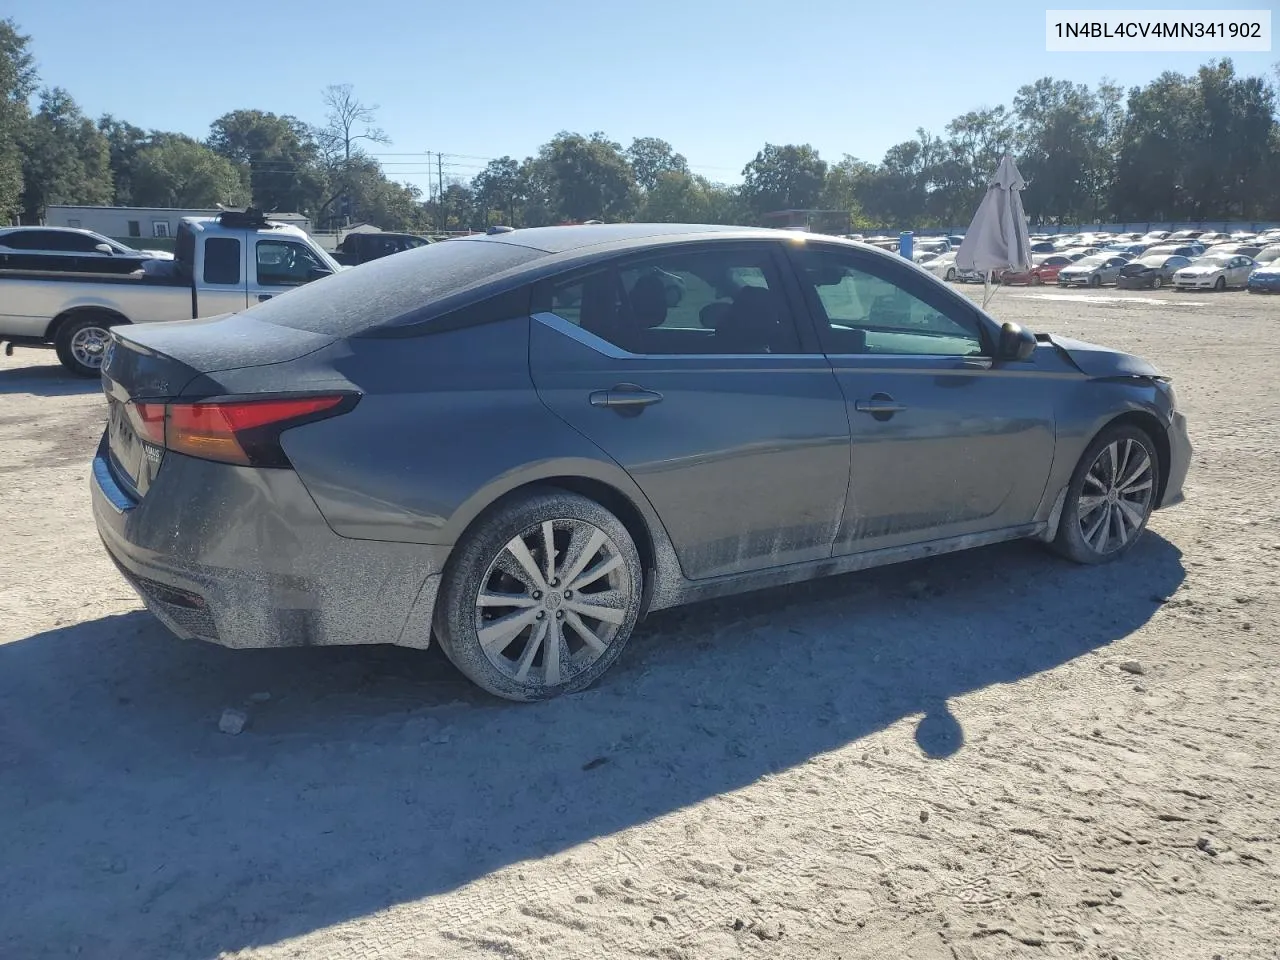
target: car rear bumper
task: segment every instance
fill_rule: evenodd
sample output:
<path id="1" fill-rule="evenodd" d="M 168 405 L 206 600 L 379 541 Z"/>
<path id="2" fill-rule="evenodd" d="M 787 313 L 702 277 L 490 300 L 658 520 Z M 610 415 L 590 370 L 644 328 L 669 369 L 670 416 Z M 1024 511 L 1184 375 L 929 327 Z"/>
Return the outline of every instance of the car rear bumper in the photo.
<path id="1" fill-rule="evenodd" d="M 1162 508 L 1172 506 L 1182 502 L 1184 498 L 1183 487 L 1190 467 L 1192 448 L 1187 430 L 1186 419 L 1181 413 L 1174 411 L 1167 434 L 1169 443 L 1169 460 L 1164 492 L 1158 507 Z"/>
<path id="2" fill-rule="evenodd" d="M 132 500 L 111 474 L 105 435 L 94 460 L 90 484 L 95 523 L 108 554 L 154 615 L 178 636 L 202 639 L 237 648 L 385 643 L 427 647 L 432 613 L 448 548 L 343 538 L 331 531 L 293 470 L 232 467 L 170 453 L 142 501 Z"/>

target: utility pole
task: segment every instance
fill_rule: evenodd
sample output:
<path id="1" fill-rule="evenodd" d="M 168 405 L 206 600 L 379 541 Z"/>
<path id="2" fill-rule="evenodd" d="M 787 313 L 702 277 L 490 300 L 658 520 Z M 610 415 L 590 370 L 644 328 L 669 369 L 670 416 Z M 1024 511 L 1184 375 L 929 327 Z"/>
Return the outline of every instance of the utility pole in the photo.
<path id="1" fill-rule="evenodd" d="M 441 200 L 443 199 L 444 189 L 443 184 L 442 161 L 443 154 L 437 151 L 437 173 L 438 189 Z"/>

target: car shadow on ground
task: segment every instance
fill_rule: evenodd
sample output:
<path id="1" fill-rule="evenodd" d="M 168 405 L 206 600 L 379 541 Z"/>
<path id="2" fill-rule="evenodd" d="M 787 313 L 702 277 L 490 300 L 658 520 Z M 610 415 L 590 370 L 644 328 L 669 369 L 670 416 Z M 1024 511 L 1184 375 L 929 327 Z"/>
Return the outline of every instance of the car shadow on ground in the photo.
<path id="1" fill-rule="evenodd" d="M 30 394 L 38 396 L 67 396 L 91 393 L 102 389 L 100 379 L 76 376 L 66 369 L 55 359 L 53 352 L 49 351 L 50 364 L 46 365 L 25 364 L 0 369 L 0 395 L 17 394 Z"/>
<path id="2" fill-rule="evenodd" d="M 964 748 L 964 731 L 946 706 L 951 698 L 1046 671 L 1123 638 L 1147 622 L 1185 577 L 1178 549 L 1151 533 L 1123 563 L 1090 569 L 1056 561 L 1032 544 L 1005 545 L 655 614 L 644 623 L 616 668 L 594 690 L 540 705 L 514 705 L 491 699 L 460 679 L 438 653 L 385 648 L 236 651 L 170 638 L 147 614 L 133 613 L 70 625 L 0 647 L 0 812 L 8 848 L 0 881 L 0 955 L 201 956 L 274 942 L 462 886 L 501 867 L 563 851 L 735 789 L 908 719 L 922 753 L 940 763 Z M 216 730 L 221 709 L 250 703 L 250 724 L 235 738 Z"/>

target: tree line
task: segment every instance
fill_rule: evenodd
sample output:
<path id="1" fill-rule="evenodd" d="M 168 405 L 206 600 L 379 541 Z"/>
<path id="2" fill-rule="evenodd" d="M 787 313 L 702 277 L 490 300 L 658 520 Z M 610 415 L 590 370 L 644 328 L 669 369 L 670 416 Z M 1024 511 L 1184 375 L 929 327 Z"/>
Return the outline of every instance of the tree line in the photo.
<path id="1" fill-rule="evenodd" d="M 878 164 L 847 155 L 832 164 L 808 144 L 766 144 L 743 169 L 741 184 L 724 185 L 697 174 L 671 144 L 657 137 L 638 137 L 625 147 L 604 133 L 559 132 L 530 158 L 494 158 L 470 181 L 454 179 L 428 200 L 417 187 L 390 180 L 367 147 L 389 141 L 376 124 L 377 107 L 360 101 L 349 85 L 334 85 L 321 92 L 322 124 L 257 109 L 236 109 L 214 120 L 204 140 L 172 132 L 144 130 L 114 116 L 87 117 L 66 89 L 41 86 L 29 40 L 12 20 L 0 20 L 0 221 L 38 222 L 48 204 L 62 203 L 181 207 L 254 206 L 308 215 L 319 229 L 360 221 L 395 230 L 466 230 L 502 223 L 517 227 L 596 219 L 760 224 L 767 213 L 785 209 L 822 209 L 847 214 L 854 228 L 962 226 L 971 216 L 1002 153 L 1012 152 L 1027 183 L 1022 202 L 1035 223 L 1280 218 L 1280 126 L 1276 80 L 1238 74 L 1229 58 L 1210 62 L 1191 76 L 1170 72 L 1128 92 L 1105 80 L 1094 86 L 1045 77 L 1019 88 L 1010 104 L 974 109 L 950 121 L 940 135 L 919 129 L 913 139 L 892 146 Z"/>

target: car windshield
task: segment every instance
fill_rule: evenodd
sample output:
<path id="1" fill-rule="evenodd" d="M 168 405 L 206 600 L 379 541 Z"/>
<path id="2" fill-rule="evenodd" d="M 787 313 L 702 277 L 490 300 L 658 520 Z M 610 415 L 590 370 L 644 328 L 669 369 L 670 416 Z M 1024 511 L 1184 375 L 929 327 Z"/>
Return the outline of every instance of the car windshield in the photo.
<path id="1" fill-rule="evenodd" d="M 1166 255 L 1152 256 L 1144 257 L 1135 262 L 1145 267 L 1158 268 L 1162 267 L 1168 258 L 1167 254 Z"/>
<path id="2" fill-rule="evenodd" d="M 1075 266 L 1083 266 L 1085 267 L 1101 265 L 1111 258 L 1103 255 L 1091 255 L 1083 258 L 1076 262 Z"/>
<path id="3" fill-rule="evenodd" d="M 1270 263 L 1280 258 L 1280 245 L 1265 248 L 1258 253 L 1254 259 L 1260 263 Z"/>
<path id="4" fill-rule="evenodd" d="M 1192 265 L 1198 267 L 1210 267 L 1225 266 L 1232 259 L 1233 255 L 1214 255 L 1212 256 L 1206 256 L 1196 259 Z"/>

